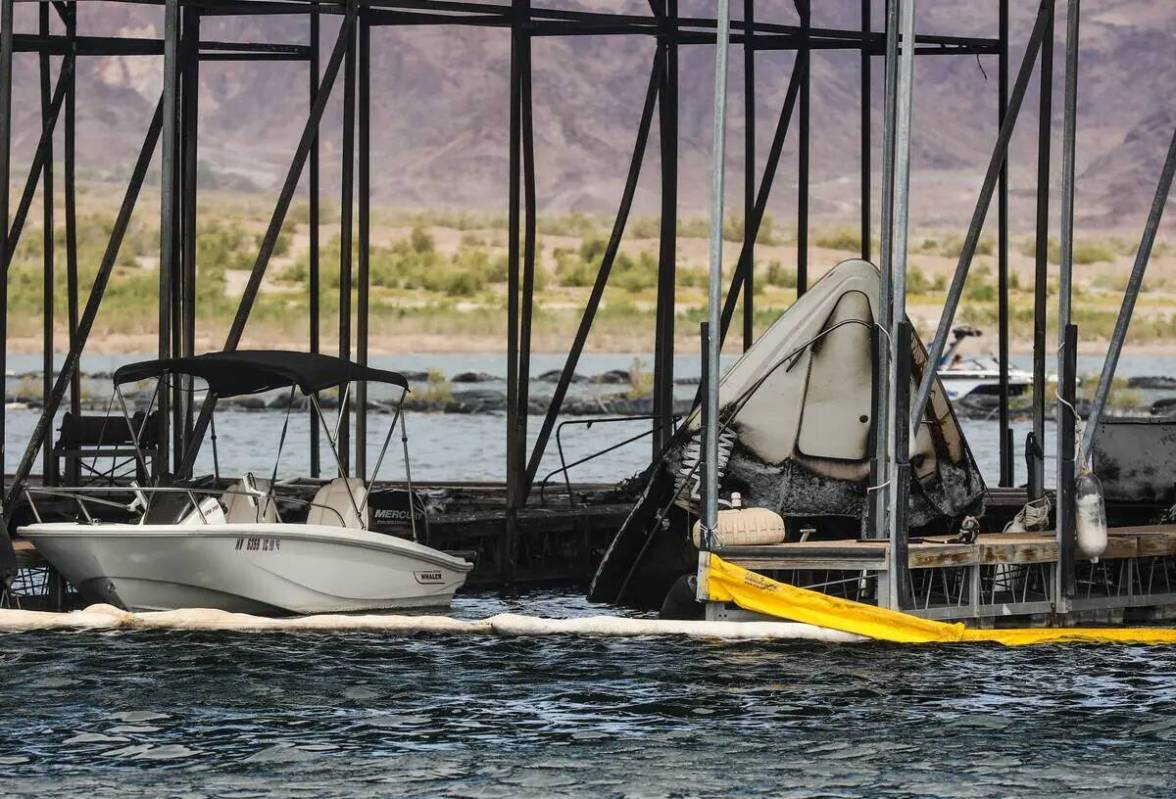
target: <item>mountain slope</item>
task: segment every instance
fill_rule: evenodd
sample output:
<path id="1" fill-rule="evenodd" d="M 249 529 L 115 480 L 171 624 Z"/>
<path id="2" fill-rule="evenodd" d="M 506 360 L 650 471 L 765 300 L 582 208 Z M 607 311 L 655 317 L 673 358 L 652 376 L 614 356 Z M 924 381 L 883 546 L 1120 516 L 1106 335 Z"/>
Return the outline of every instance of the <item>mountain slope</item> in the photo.
<path id="1" fill-rule="evenodd" d="M 378 28 L 373 35 L 373 188 L 379 201 L 404 206 L 504 208 L 507 175 L 509 34 L 498 29 Z M 1176 5 L 1145 0 L 1105 0 L 1084 13 L 1078 211 L 1087 226 L 1136 228 L 1141 224 L 1176 113 L 1171 87 L 1176 81 Z M 620 196 L 654 51 L 647 36 L 541 38 L 534 41 L 534 106 L 540 207 L 546 210 L 613 211 Z M 969 217 L 996 132 L 995 58 L 929 56 L 918 60 L 914 144 L 914 222 L 921 225 L 960 225 Z M 307 110 L 308 76 L 302 64 L 203 64 L 201 87 L 201 157 L 206 175 L 222 186 L 272 190 L 283 176 Z M 82 175 L 120 176 L 137 149 L 160 88 L 158 58 L 88 58 L 79 69 L 79 150 Z M 812 208 L 819 220 L 851 224 L 857 217 L 860 64 L 856 53 L 819 52 L 813 55 Z M 706 207 L 713 55 L 710 47 L 684 46 L 681 58 L 680 153 L 682 207 L 689 212 Z M 1034 79 L 1013 144 L 1012 177 L 1014 224 L 1022 227 L 1031 219 L 1036 167 L 1037 85 Z M 764 159 L 791 69 L 792 53 L 758 54 L 758 161 Z M 965 0 L 924 3 L 918 27 L 925 32 L 989 35 L 996 29 L 993 8 Z M 82 33 L 144 35 L 159 29 L 160 10 L 129 4 L 105 3 L 81 8 Z M 298 19 L 205 19 L 204 38 L 305 42 L 307 26 Z M 16 164 L 26 164 L 39 128 L 35 57 L 19 56 L 16 67 Z M 735 209 L 742 198 L 742 52 L 732 50 L 729 190 Z M 324 186 L 337 186 L 341 80 L 323 123 Z M 787 216 L 795 206 L 795 128 L 790 137 L 773 196 L 773 212 Z M 814 9 L 815 26 L 858 26 L 857 1 L 837 0 Z M 655 123 L 637 205 L 644 212 L 657 210 L 657 127 Z M 1015 72 L 1037 3 L 1014 3 L 1012 63 Z M 1065 18 L 1058 18 L 1055 60 L 1055 134 L 1060 131 Z M 874 60 L 875 171 L 881 134 L 881 59 Z M 794 22 L 791 2 L 761 3 L 757 18 Z M 334 38 L 335 20 L 324 21 L 324 61 Z M 31 8 L 20 8 L 20 30 L 34 30 Z M 596 3 L 641 14 L 645 3 Z M 682 1 L 682 14 L 704 13 L 708 4 Z M 1060 164 L 1060 142 L 1054 141 L 1055 181 Z"/>

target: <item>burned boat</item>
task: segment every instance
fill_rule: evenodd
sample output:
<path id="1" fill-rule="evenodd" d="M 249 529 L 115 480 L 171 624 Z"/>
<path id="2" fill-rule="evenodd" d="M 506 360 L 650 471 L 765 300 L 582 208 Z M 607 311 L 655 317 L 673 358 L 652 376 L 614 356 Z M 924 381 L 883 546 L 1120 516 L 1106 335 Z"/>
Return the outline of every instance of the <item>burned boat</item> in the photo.
<path id="1" fill-rule="evenodd" d="M 771 509 L 785 518 L 790 536 L 819 538 L 857 534 L 864 528 L 871 469 L 871 434 L 873 383 L 872 336 L 878 314 L 880 274 L 872 264 L 857 259 L 841 262 L 792 305 L 724 375 L 719 386 L 719 487 L 722 498 L 740 493 L 743 505 Z M 646 475 L 644 491 L 603 558 L 590 589 L 590 600 L 658 607 L 675 579 L 695 569 L 698 554 L 688 535 L 701 506 L 701 417 L 696 409 Z M 913 530 L 983 513 L 985 486 L 944 389 L 937 383 L 911 445 L 912 478 L 909 517 Z M 916 387 L 928 360 L 923 345 L 912 340 L 912 388 Z"/>

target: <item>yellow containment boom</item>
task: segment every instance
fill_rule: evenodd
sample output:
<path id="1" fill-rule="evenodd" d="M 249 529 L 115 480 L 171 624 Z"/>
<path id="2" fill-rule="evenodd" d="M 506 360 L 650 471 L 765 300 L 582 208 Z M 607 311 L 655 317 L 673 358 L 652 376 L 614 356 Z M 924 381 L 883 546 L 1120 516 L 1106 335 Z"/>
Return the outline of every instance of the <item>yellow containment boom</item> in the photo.
<path id="1" fill-rule="evenodd" d="M 877 640 L 907 644 L 993 642 L 1009 646 L 1074 642 L 1176 645 L 1176 628 L 1067 628 L 975 629 L 960 623 L 947 623 L 923 619 L 904 613 L 835 597 L 778 582 L 728 562 L 713 554 L 706 554 L 700 574 L 700 595 L 711 601 L 731 602 L 748 611 L 854 634 Z"/>

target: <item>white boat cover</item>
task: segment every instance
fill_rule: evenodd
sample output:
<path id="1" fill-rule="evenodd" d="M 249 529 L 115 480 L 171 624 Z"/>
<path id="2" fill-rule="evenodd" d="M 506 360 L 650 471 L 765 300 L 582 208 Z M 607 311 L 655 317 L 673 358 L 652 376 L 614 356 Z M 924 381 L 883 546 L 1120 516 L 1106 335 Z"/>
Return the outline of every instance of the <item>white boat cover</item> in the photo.
<path id="1" fill-rule="evenodd" d="M 725 374 L 720 384 L 720 423 L 727 429 L 720 446 L 720 495 L 741 492 L 745 505 L 771 508 L 784 515 L 862 515 L 870 468 L 871 389 L 873 368 L 870 339 L 880 291 L 880 273 L 868 262 L 856 259 L 838 264 L 790 307 Z M 937 380 L 924 421 L 911 444 L 911 524 L 918 527 L 939 518 L 979 513 L 986 489 L 946 395 Z M 700 413 L 696 411 L 686 422 L 690 438 L 667 458 L 679 484 L 691 481 L 679 495 L 679 504 L 697 511 Z M 912 397 L 926 362 L 926 352 L 916 337 L 913 343 Z"/>

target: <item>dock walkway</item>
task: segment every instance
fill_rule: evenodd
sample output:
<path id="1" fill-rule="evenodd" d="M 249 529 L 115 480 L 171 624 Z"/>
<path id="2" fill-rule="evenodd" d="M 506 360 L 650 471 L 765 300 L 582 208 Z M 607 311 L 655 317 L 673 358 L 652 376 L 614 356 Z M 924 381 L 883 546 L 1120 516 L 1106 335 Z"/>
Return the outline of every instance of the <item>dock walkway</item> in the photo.
<path id="1" fill-rule="evenodd" d="M 954 535 L 930 536 L 912 540 L 909 545 L 909 594 L 912 607 L 903 609 L 925 618 L 967 620 L 991 623 L 995 620 L 1045 616 L 1056 613 L 1058 545 L 1053 531 L 1044 532 L 983 534 L 972 543 L 959 542 Z M 1067 600 L 1075 623 L 1085 620 L 1122 621 L 1126 616 L 1143 621 L 1176 617 L 1176 524 L 1115 527 L 1108 532 L 1108 547 L 1099 559 L 1077 556 L 1077 594 Z M 716 553 L 726 560 L 753 571 L 779 576 L 789 583 L 860 601 L 874 601 L 887 577 L 887 541 L 847 540 L 792 542 L 773 545 L 725 547 Z M 719 608 L 714 618 L 732 618 L 731 614 Z"/>

